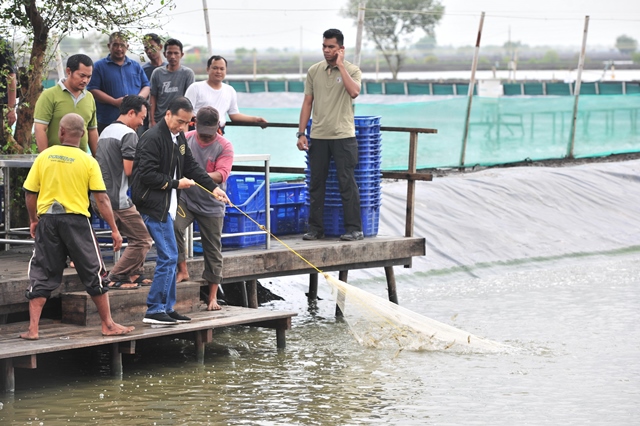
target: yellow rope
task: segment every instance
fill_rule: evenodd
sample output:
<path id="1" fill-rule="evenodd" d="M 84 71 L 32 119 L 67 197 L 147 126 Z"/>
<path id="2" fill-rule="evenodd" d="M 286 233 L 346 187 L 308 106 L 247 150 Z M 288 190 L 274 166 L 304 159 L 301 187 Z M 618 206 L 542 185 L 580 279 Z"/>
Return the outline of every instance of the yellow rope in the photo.
<path id="1" fill-rule="evenodd" d="M 246 213 L 236 206 L 229 200 L 229 205 L 236 209 L 254 223 L 262 230 L 267 232 L 277 241 L 293 253 L 319 273 L 323 275 L 327 282 L 335 286 L 345 294 L 348 289 L 347 284 L 330 276 L 329 274 L 324 272 L 314 265 L 295 250 L 273 234 L 263 225 L 260 224 Z M 351 296 L 359 300 L 359 304 L 363 309 L 380 318 L 385 322 L 398 331 L 403 330 L 395 324 L 387 317 L 382 315 L 375 309 L 370 306 L 358 295 L 351 294 Z M 212 195 L 217 199 L 219 199 L 214 193 L 196 182 L 196 185 Z"/>
<path id="2" fill-rule="evenodd" d="M 322 271 L 305 258 L 295 250 L 284 242 L 278 238 L 273 234 L 263 225 L 259 223 L 246 213 L 236 206 L 229 200 L 229 206 L 235 208 L 255 224 L 262 230 L 268 232 L 270 236 L 280 243 L 319 273 L 324 275 L 323 271 Z M 212 195 L 217 199 L 218 199 L 214 193 L 196 182 L 196 185 Z"/>

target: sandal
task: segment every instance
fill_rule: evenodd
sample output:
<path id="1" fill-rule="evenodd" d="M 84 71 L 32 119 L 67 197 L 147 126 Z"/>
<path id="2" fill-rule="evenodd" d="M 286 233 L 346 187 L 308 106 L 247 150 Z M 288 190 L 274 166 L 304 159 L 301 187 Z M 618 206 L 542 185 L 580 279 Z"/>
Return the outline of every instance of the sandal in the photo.
<path id="1" fill-rule="evenodd" d="M 109 290 L 110 289 L 119 290 L 131 290 L 138 289 L 141 287 L 139 283 L 134 283 L 123 281 L 111 281 L 108 285 Z"/>
<path id="2" fill-rule="evenodd" d="M 152 284 L 152 280 L 147 278 L 142 274 L 141 274 L 132 282 L 135 283 L 139 284 L 142 286 L 149 286 Z"/>

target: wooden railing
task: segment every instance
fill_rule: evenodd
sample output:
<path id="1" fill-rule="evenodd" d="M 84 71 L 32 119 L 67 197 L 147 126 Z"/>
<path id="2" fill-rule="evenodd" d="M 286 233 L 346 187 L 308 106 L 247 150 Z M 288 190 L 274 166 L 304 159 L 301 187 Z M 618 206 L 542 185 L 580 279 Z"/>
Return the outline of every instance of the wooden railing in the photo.
<path id="1" fill-rule="evenodd" d="M 405 236 L 409 237 L 413 237 L 414 223 L 415 187 L 415 181 L 432 181 L 432 173 L 417 172 L 417 160 L 418 134 L 436 134 L 438 129 L 403 127 L 399 127 L 381 126 L 381 132 L 401 132 L 409 134 L 409 146 L 408 165 L 406 170 L 398 170 L 388 171 L 382 170 L 382 177 L 388 179 L 407 180 L 407 196 L 405 230 Z M 227 122 L 227 126 L 239 126 L 271 128 L 293 128 L 298 129 L 298 124 L 290 123 L 241 123 Z M 270 166 L 270 173 L 304 174 L 305 170 L 301 167 L 286 167 Z M 234 165 L 233 169 L 237 171 L 254 172 L 263 172 L 265 167 L 259 166 Z"/>

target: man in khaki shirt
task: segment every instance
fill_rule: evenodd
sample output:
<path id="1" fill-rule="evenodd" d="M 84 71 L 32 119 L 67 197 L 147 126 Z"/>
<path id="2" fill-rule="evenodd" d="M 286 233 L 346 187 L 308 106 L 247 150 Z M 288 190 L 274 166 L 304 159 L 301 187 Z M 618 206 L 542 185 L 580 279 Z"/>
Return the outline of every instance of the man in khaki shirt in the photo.
<path id="1" fill-rule="evenodd" d="M 353 241 L 363 239 L 359 192 L 354 172 L 358 162 L 358 147 L 355 135 L 353 100 L 360 94 L 361 80 L 361 71 L 357 66 L 344 60 L 345 50 L 341 30 L 329 29 L 323 33 L 323 52 L 325 60 L 311 66 L 308 71 L 305 86 L 305 95 L 300 115 L 299 130 L 296 135 L 298 150 L 309 150 L 310 180 L 309 187 L 310 201 L 309 232 L 303 235 L 303 240 L 316 240 L 324 237 L 323 220 L 324 200 L 330 160 L 332 156 L 335 162 L 344 213 L 345 234 L 340 237 L 343 241 Z M 309 142 L 305 134 L 305 129 L 313 111 L 313 121 Z"/>

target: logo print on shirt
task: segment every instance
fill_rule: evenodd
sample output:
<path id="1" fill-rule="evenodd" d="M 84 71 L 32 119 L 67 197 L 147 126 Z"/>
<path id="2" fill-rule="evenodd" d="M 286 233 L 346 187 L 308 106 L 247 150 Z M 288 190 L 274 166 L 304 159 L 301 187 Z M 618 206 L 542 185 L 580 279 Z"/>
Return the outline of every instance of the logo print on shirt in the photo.
<path id="1" fill-rule="evenodd" d="M 171 87 L 171 83 L 170 81 L 168 82 L 164 82 L 162 85 L 162 93 L 171 93 L 176 92 L 178 91 L 178 87 Z"/>

